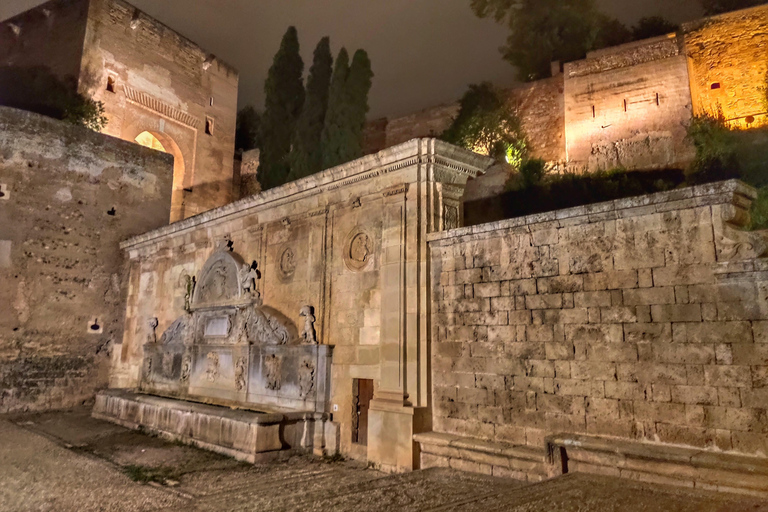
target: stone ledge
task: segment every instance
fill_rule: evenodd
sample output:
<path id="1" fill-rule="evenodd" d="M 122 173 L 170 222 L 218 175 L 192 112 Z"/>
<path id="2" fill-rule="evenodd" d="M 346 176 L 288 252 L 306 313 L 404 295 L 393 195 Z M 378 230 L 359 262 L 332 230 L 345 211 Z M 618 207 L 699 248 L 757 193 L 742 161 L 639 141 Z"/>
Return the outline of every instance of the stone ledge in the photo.
<path id="1" fill-rule="evenodd" d="M 548 439 L 549 465 L 563 468 L 566 472 L 579 472 L 610 475 L 644 481 L 762 496 L 768 496 L 768 458 L 709 451 L 679 446 L 661 445 L 609 438 L 574 435 L 557 435 Z"/>
<path id="2" fill-rule="evenodd" d="M 546 451 L 529 447 L 486 441 L 473 438 L 435 432 L 428 432 L 414 435 L 414 441 L 420 444 L 422 469 L 433 467 L 448 467 L 471 472 L 515 478 L 520 480 L 539 481 L 549 476 L 547 465 L 548 458 Z"/>
<path id="3" fill-rule="evenodd" d="M 740 204 L 751 203 L 756 197 L 757 192 L 754 188 L 738 180 L 729 180 L 720 182 L 598 203 L 547 212 L 428 234 L 427 241 L 438 246 L 446 243 L 453 244 L 457 238 L 478 239 L 505 229 L 524 228 L 531 231 L 594 223 L 664 212 L 675 209 L 682 209 L 723 204 Z"/>

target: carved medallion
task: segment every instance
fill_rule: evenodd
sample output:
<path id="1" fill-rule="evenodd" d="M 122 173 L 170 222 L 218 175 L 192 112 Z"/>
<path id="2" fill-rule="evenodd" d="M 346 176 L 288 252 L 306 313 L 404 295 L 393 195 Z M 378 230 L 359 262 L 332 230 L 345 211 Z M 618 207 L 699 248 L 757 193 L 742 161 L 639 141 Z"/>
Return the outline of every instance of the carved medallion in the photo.
<path id="1" fill-rule="evenodd" d="M 245 388 L 246 384 L 245 376 L 246 372 L 246 359 L 243 357 L 239 357 L 236 362 L 235 369 L 235 386 L 238 391 L 241 391 Z"/>
<path id="2" fill-rule="evenodd" d="M 295 272 L 296 268 L 296 259 L 294 251 L 290 247 L 286 247 L 280 254 L 278 262 L 278 274 L 281 280 L 285 281 L 291 279 Z"/>
<path id="3" fill-rule="evenodd" d="M 207 364 L 206 377 L 209 382 L 215 382 L 218 377 L 219 373 L 219 354 L 216 352 L 210 352 L 207 356 Z"/>
<path id="4" fill-rule="evenodd" d="M 281 387 L 281 374 L 282 358 L 273 354 L 265 357 L 264 364 L 264 375 L 266 388 L 270 390 L 279 390 Z"/>
<path id="5" fill-rule="evenodd" d="M 301 398 L 306 399 L 311 394 L 314 389 L 315 366 L 311 361 L 307 360 L 300 365 L 299 374 L 300 396 Z"/>
<path id="6" fill-rule="evenodd" d="M 369 234 L 356 228 L 347 238 L 343 255 L 345 264 L 349 270 L 356 271 L 360 271 L 366 269 L 373 259 L 373 241 Z"/>

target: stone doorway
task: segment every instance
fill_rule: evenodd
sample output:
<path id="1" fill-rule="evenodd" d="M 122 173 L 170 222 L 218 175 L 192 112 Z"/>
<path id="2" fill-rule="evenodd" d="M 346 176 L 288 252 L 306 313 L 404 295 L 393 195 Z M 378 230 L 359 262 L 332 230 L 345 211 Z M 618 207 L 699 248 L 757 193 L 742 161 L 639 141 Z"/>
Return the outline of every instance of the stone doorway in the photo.
<path id="1" fill-rule="evenodd" d="M 374 386 L 372 379 L 354 379 L 353 384 L 353 413 L 352 436 L 352 442 L 360 445 L 367 446 L 368 442 L 368 415 L 370 403 L 373 397 Z"/>

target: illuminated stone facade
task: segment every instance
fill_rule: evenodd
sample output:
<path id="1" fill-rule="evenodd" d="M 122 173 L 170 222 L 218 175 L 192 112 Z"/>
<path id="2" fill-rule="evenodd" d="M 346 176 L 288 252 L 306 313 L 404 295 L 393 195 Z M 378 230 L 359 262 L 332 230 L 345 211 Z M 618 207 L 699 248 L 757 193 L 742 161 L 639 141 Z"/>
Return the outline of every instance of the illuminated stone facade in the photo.
<path id="1" fill-rule="evenodd" d="M 235 122 L 237 105 L 238 71 L 187 39 L 122 0 L 54 0 L 0 23 L 0 65 L 43 66 L 62 78 L 74 79 L 80 92 L 104 103 L 108 123 L 103 133 L 129 141 L 150 140 L 149 147 L 161 148 L 174 156 L 174 167 L 171 220 L 176 221 L 228 203 L 233 197 L 233 165 Z"/>
<path id="2" fill-rule="evenodd" d="M 510 101 L 515 105 L 529 139 L 532 154 L 562 168 L 578 171 L 615 168 L 646 169 L 687 166 L 693 156 L 693 149 L 686 137 L 686 126 L 694 114 L 721 113 L 734 126 L 746 128 L 766 125 L 766 76 L 768 72 L 768 6 L 762 6 L 685 24 L 679 33 L 627 44 L 590 53 L 585 59 L 563 65 L 563 74 L 509 90 Z M 369 123 L 366 140 L 370 151 L 419 136 L 438 135 L 449 126 L 458 109 L 457 103 L 428 109 L 402 118 Z"/>

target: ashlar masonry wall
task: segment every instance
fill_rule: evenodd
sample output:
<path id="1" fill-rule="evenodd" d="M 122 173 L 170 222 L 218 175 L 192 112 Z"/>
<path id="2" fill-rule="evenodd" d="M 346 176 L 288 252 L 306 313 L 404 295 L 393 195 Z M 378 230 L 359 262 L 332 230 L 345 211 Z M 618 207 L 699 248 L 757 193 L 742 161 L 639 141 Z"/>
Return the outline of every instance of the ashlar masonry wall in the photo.
<path id="1" fill-rule="evenodd" d="M 730 451 L 768 457 L 768 269 L 766 234 L 742 232 L 754 190 L 738 182 L 724 182 L 431 234 L 434 432 L 440 434 L 529 447 L 542 453 L 550 436 L 588 435 L 643 443 L 684 445 L 712 451 Z"/>
<path id="2" fill-rule="evenodd" d="M 123 258 L 118 244 L 122 239 L 168 224 L 173 170 L 171 156 L 77 126 L 19 110 L 0 108 L 0 412 L 71 407 L 92 398 L 96 389 L 107 386 L 110 348 L 122 338 L 124 302 Z"/>

